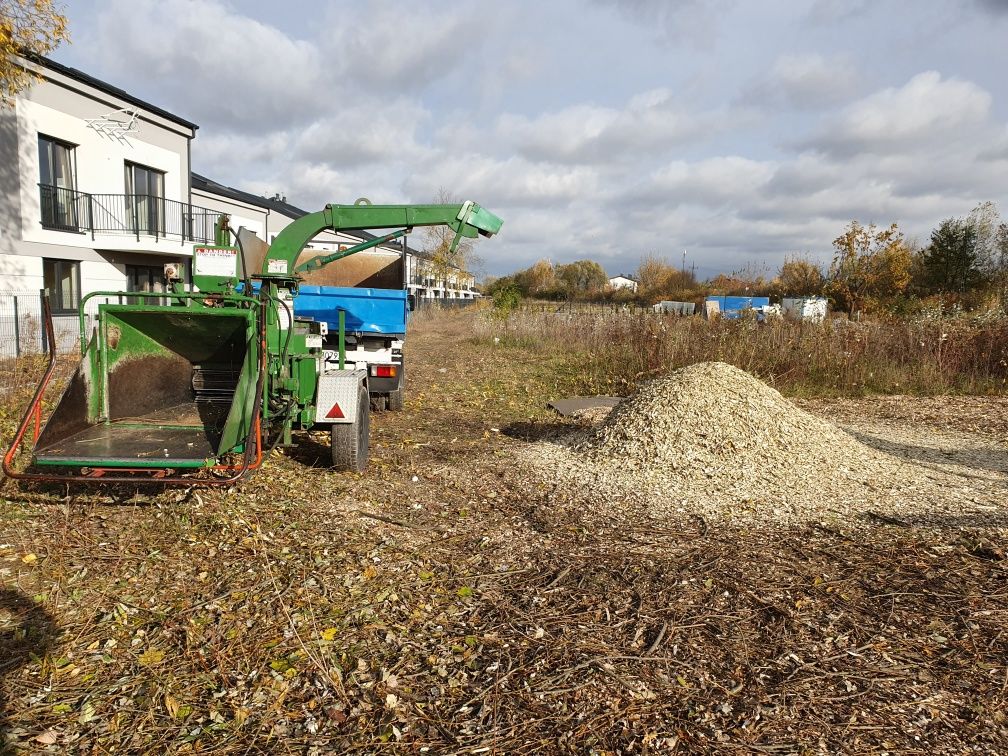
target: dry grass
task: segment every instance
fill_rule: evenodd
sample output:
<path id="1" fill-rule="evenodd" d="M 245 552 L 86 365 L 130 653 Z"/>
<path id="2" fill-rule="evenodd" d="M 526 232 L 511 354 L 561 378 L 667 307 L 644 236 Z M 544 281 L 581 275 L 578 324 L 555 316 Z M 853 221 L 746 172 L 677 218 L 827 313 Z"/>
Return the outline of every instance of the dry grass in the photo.
<path id="1" fill-rule="evenodd" d="M 543 413 L 543 402 L 585 384 L 580 351 L 482 345 L 471 340 L 473 313 L 445 313 L 418 324 L 409 341 L 410 382 L 405 411 L 373 418 L 372 465 L 367 477 L 335 474 L 320 465 L 327 449 L 310 440 L 270 461 L 239 490 L 145 493 L 120 488 L 81 492 L 5 486 L 0 511 L 0 729 L 15 748 L 31 752 L 296 753 L 638 753 L 699 751 L 995 753 L 1008 748 L 1008 655 L 1002 630 L 1008 612 L 1003 533 L 980 520 L 924 529 L 881 523 L 871 531 L 819 527 L 715 529 L 700 520 L 668 529 L 652 523 L 587 523 L 555 505 L 548 489 L 515 471 L 517 448 L 562 426 Z M 856 424 L 858 405 L 850 401 L 843 417 Z M 974 400 L 980 415 L 993 405 Z"/>
<path id="2" fill-rule="evenodd" d="M 508 344 L 528 348 L 581 351 L 584 361 L 585 393 L 621 392 L 636 385 L 639 379 L 697 362 L 724 361 L 752 373 L 784 393 L 795 395 L 858 395 L 886 393 L 930 395 L 951 393 L 988 394 L 1002 392 L 1008 387 L 1008 319 L 980 325 L 962 321 L 910 322 L 867 322 L 829 321 L 822 325 L 785 321 L 763 324 L 752 319 L 715 321 L 612 310 L 557 312 L 528 309 L 517 311 L 503 321 L 488 314 L 477 323 L 476 334 L 486 343 L 496 337 Z"/>

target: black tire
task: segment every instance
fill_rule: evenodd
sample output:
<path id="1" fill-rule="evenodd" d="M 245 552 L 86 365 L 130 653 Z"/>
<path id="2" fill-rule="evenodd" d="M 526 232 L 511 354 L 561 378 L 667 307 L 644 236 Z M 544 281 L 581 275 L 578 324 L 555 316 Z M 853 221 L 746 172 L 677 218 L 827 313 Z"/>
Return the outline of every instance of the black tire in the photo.
<path id="1" fill-rule="evenodd" d="M 382 412 L 388 409 L 388 395 L 384 394 L 375 394 L 370 396 L 370 407 L 373 412 Z"/>
<path id="2" fill-rule="evenodd" d="M 400 377 L 398 389 L 388 394 L 387 403 L 387 409 L 391 411 L 399 411 L 403 409 L 406 377 L 405 368 L 405 364 L 400 364 Z"/>
<path id="3" fill-rule="evenodd" d="M 332 466 L 335 470 L 362 473 L 366 470 L 369 454 L 369 432 L 370 402 L 367 390 L 362 384 L 358 390 L 358 408 L 355 423 L 332 424 L 330 432 Z"/>

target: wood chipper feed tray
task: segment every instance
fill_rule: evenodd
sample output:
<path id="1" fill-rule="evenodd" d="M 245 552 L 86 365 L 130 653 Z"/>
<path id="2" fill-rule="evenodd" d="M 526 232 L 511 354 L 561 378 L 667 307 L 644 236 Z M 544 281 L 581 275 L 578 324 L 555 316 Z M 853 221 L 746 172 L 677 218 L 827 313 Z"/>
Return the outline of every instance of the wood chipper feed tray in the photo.
<path id="1" fill-rule="evenodd" d="M 920 466 L 870 447 L 834 425 L 799 409 L 775 390 L 738 368 L 722 363 L 697 363 L 645 384 L 636 395 L 620 403 L 600 424 L 525 448 L 522 459 L 548 486 L 553 482 L 558 507 L 569 501 L 574 507 L 616 515 L 669 517 L 697 515 L 715 519 L 788 522 L 844 520 L 867 513 L 885 517 L 943 516 L 976 506 L 988 512 L 1005 496 L 1004 475 L 970 480 L 936 469 L 924 475 Z M 950 504 L 950 493 L 967 484 L 971 491 Z"/>

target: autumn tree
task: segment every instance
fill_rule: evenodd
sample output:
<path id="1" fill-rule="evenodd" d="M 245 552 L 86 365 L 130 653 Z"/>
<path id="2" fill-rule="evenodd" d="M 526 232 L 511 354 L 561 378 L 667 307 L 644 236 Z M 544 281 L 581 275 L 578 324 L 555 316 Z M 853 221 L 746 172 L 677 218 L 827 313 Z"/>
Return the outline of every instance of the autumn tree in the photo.
<path id="1" fill-rule="evenodd" d="M 864 308 L 866 300 L 871 297 L 885 298 L 894 296 L 905 291 L 911 280 L 912 253 L 896 223 L 882 229 L 872 224 L 866 227 L 852 220 L 846 230 L 834 240 L 835 256 L 829 272 L 829 279 L 825 289 L 839 307 L 853 313 Z"/>
<path id="2" fill-rule="evenodd" d="M 608 285 L 608 276 L 599 263 L 591 260 L 579 260 L 571 263 L 557 266 L 555 273 L 557 278 L 569 295 L 598 293 Z"/>
<path id="3" fill-rule="evenodd" d="M 782 295 L 818 295 L 822 290 L 824 279 L 822 271 L 818 265 L 807 259 L 796 257 L 785 260 L 777 275 L 777 287 Z"/>
<path id="4" fill-rule="evenodd" d="M 69 40 L 69 35 L 66 18 L 52 0 L 0 0 L 0 103 L 8 107 L 13 104 L 15 96 L 32 84 L 36 77 L 33 73 L 20 65 L 17 57 L 46 56 L 62 42 Z"/>
<path id="5" fill-rule="evenodd" d="M 528 268 L 515 274 L 514 278 L 520 290 L 527 296 L 541 296 L 554 294 L 558 287 L 554 266 L 549 260 L 543 259 L 538 261 Z"/>
<path id="6" fill-rule="evenodd" d="M 425 267 L 429 274 L 437 280 L 449 285 L 465 275 L 471 275 L 471 270 L 480 262 L 474 253 L 474 246 L 471 240 L 463 237 L 453 251 L 451 247 L 455 237 L 455 231 L 446 225 L 426 227 L 423 232 L 424 238 L 424 250 L 428 257 Z M 456 205 L 462 203 L 443 186 L 438 192 L 434 202 L 438 204 Z"/>
<path id="7" fill-rule="evenodd" d="M 640 293 L 646 299 L 657 301 L 662 298 L 685 297 L 692 294 L 696 286 L 696 280 L 692 273 L 675 267 L 662 258 L 652 253 L 645 256 L 641 261 L 636 273 Z"/>
<path id="8" fill-rule="evenodd" d="M 636 273 L 639 286 L 644 292 L 649 292 L 659 290 L 674 268 L 656 254 L 651 253 L 642 258 Z"/>

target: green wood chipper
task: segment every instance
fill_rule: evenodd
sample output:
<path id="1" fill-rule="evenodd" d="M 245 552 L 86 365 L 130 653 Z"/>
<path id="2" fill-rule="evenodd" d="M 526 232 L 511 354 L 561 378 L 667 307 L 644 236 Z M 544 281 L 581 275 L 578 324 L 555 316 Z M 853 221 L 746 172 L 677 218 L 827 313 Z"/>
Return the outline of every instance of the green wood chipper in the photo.
<path id="1" fill-rule="evenodd" d="M 452 205 L 373 205 L 361 199 L 355 205 L 328 205 L 289 224 L 269 246 L 242 229 L 233 247 L 226 215 L 218 223 L 217 246 L 195 247 L 191 286 L 176 277 L 166 293 L 96 292 L 83 298 L 79 307 L 81 360 L 48 420 L 42 424 L 42 401 L 57 364 L 51 315 L 45 302 L 50 357 L 48 367 L 2 461 L 5 475 L 22 480 L 231 484 L 258 467 L 269 449 L 279 443 L 292 444 L 294 430 L 329 430 L 333 467 L 363 472 L 368 456 L 369 405 L 367 364 L 348 361 L 343 310 L 330 322 L 298 315 L 293 304 L 304 274 L 399 237 L 416 227 L 448 225 L 455 233 L 452 252 L 462 238 L 490 237 L 500 231 L 501 219 L 472 202 Z M 323 230 L 395 230 L 342 250 L 298 262 L 307 244 Z M 134 303 L 101 303 L 92 332 L 86 330 L 85 304 L 94 296 Z M 14 464 L 19 450 L 31 444 L 31 461 L 25 468 Z"/>

